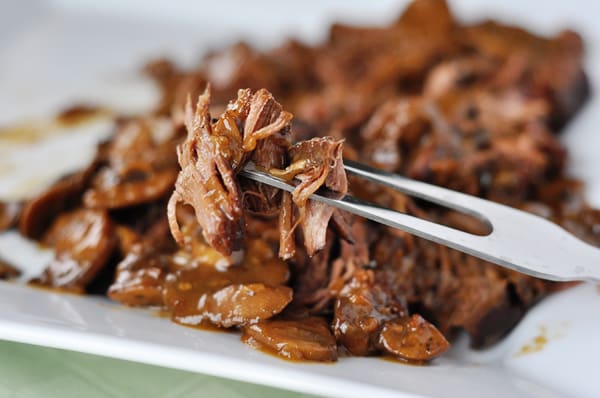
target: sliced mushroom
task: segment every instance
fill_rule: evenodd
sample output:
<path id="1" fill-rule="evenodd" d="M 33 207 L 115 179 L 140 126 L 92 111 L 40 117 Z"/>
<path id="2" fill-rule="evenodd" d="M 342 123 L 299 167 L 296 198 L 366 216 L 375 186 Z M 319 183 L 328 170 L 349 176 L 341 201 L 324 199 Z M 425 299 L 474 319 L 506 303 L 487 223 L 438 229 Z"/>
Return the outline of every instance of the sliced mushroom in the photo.
<path id="1" fill-rule="evenodd" d="M 173 318 L 175 322 L 187 325 L 197 325 L 207 320 L 216 325 L 223 327 L 241 326 L 251 324 L 271 317 L 281 312 L 292 301 L 292 289 L 286 286 L 271 286 L 258 283 L 253 284 L 236 284 L 230 285 L 211 294 L 202 294 L 197 301 L 189 303 L 180 300 L 173 308 Z"/>
<path id="2" fill-rule="evenodd" d="M 83 192 L 96 165 L 92 165 L 85 170 L 70 175 L 63 178 L 35 198 L 25 203 L 19 221 L 19 231 L 26 237 L 34 239 L 40 239 L 57 215 L 66 210 L 74 208 L 80 201 Z"/>
<path id="3" fill-rule="evenodd" d="M 58 217 L 44 236 L 42 242 L 53 247 L 56 252 L 54 260 L 49 264 L 41 278 L 35 281 L 44 285 L 78 291 L 83 291 L 85 287 L 95 277 L 108 261 L 117 244 L 114 234 L 113 224 L 105 211 L 78 209 L 71 212 L 62 214 Z"/>
<path id="4" fill-rule="evenodd" d="M 160 199 L 172 191 L 178 173 L 175 148 L 179 140 L 178 130 L 174 128 L 172 123 L 169 119 L 148 117 L 129 120 L 118 129 L 112 141 L 107 144 L 103 156 L 103 163 L 91 182 L 91 186 L 85 193 L 83 200 L 86 207 L 116 209 L 150 202 Z"/>
<path id="5" fill-rule="evenodd" d="M 157 200 L 163 197 L 171 191 L 174 185 L 178 172 L 174 169 L 146 173 L 144 172 L 136 173 L 132 172 L 128 177 L 122 179 L 119 184 L 106 184 L 87 191 L 83 198 L 86 206 L 92 208 L 101 208 L 116 209 L 145 203 Z M 106 177 L 107 181 L 111 177 Z"/>
<path id="6" fill-rule="evenodd" d="M 438 329 L 419 315 L 415 314 L 410 317 L 403 318 L 388 322 L 383 327 L 379 336 L 379 343 L 389 353 L 403 359 L 410 361 L 428 361 L 447 351 L 451 347 L 449 343 Z"/>
<path id="7" fill-rule="evenodd" d="M 335 361 L 337 357 L 337 347 L 335 339 L 326 321 L 320 317 L 310 317 L 302 320 L 266 320 L 245 327 L 242 341 L 255 348 L 279 355 L 285 358 L 293 360 L 326 361 Z"/>
<path id="8" fill-rule="evenodd" d="M 372 271 L 358 270 L 353 278 L 342 288 L 335 302 L 334 311 L 333 330 L 338 341 L 352 354 L 362 356 L 378 352 L 377 342 L 381 328 L 388 321 L 403 317 L 406 313 L 406 309 L 396 301 L 393 295 L 375 283 Z"/>
<path id="9" fill-rule="evenodd" d="M 112 299 L 129 306 L 163 306 L 163 286 L 166 276 L 172 267 L 172 257 L 171 253 L 163 252 L 158 248 L 148 245 L 139 243 L 135 245 L 127 256 L 118 264 L 114 282 L 109 288 L 108 292 L 108 296 Z"/>

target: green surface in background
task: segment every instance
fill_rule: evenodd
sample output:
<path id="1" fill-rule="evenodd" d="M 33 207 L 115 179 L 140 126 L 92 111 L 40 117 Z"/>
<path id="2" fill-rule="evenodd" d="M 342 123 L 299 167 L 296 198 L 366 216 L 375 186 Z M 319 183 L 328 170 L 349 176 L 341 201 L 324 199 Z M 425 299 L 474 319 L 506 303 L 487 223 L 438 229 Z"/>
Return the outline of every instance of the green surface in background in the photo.
<path id="1" fill-rule="evenodd" d="M 309 398 L 309 395 L 302 394 L 199 374 L 74 352 L 11 342 L 0 341 L 0 397 L 14 397 L 23 398 L 36 397 L 86 398 L 127 397 L 221 397 L 268 398 L 272 397 L 299 398 Z"/>

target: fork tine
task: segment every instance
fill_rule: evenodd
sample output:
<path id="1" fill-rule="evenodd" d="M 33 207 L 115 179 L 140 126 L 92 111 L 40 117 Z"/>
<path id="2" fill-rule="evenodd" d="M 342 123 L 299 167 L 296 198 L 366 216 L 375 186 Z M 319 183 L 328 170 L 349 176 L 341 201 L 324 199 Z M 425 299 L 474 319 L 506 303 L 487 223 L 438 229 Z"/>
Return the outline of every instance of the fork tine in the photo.
<path id="1" fill-rule="evenodd" d="M 457 210 L 475 217 L 488 224 L 493 232 L 486 236 L 469 235 L 473 238 L 467 239 L 463 236 L 454 234 L 461 231 L 451 229 L 445 237 L 446 245 L 491 262 L 534 276 L 557 281 L 576 280 L 593 280 L 600 281 L 600 250 L 578 239 L 559 226 L 541 217 L 487 200 L 378 170 L 352 161 L 345 161 L 346 170 L 350 173 L 410 195 L 423 199 Z"/>
<path id="2" fill-rule="evenodd" d="M 423 238 L 439 243 L 511 269 L 541 278 L 558 281 L 579 280 L 589 280 L 600 281 L 600 250 L 581 241 L 557 225 L 543 218 L 506 206 L 486 200 L 367 167 L 354 162 L 345 161 L 346 170 L 350 173 L 410 195 L 424 199 L 471 215 L 489 224 L 492 231 L 488 236 L 475 235 L 413 216 L 365 202 L 351 196 L 335 199 L 315 194 L 311 198 L 382 224 L 403 230 Z M 282 180 L 257 170 L 250 163 L 240 174 L 246 177 L 291 192 L 296 188 Z"/>
<path id="3" fill-rule="evenodd" d="M 479 219 L 482 222 L 489 223 L 486 217 L 473 206 L 473 199 L 481 199 L 476 197 L 430 184 L 408 178 L 380 170 L 352 161 L 344 160 L 344 166 L 346 171 L 351 174 L 359 176 L 367 180 L 381 184 L 408 195 L 422 199 L 462 212 Z"/>

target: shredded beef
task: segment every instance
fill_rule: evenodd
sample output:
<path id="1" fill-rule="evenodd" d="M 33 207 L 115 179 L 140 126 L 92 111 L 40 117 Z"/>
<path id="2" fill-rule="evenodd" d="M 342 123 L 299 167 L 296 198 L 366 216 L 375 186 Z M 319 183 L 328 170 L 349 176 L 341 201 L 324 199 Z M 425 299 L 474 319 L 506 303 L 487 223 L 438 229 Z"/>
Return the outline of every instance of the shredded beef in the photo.
<path id="1" fill-rule="evenodd" d="M 191 99 L 187 101 L 185 119 L 188 135 L 184 143 L 177 148 L 179 163 L 182 169 L 177 178 L 174 191 L 168 204 L 168 216 L 173 236 L 178 243 L 183 244 L 183 237 L 176 219 L 177 205 L 182 202 L 189 204 L 194 208 L 198 222 L 202 227 L 205 239 L 222 253 L 228 255 L 241 247 L 243 216 L 239 189 L 234 178 L 234 168 L 241 163 L 244 155 L 241 136 L 238 123 L 243 122 L 246 104 L 241 101 L 231 104 L 227 113 L 219 124 L 219 135 L 215 134 L 209 111 L 210 93 L 208 87 L 204 94 L 199 97 L 195 112 L 192 108 Z"/>
<path id="2" fill-rule="evenodd" d="M 514 272 L 394 229 L 354 217 L 309 199 L 314 192 L 340 197 L 348 193 L 394 210 L 483 235 L 488 227 L 474 219 L 345 174 L 343 158 L 520 208 L 551 220 L 591 244 L 600 246 L 600 212 L 586 204 L 581 183 L 566 176 L 567 152 L 556 135 L 586 100 L 589 86 L 583 69 L 583 42 L 572 30 L 545 39 L 519 28 L 492 22 L 465 24 L 455 20 L 444 0 L 415 0 L 390 26 L 358 27 L 334 24 L 322 45 L 310 46 L 291 40 L 268 52 L 241 43 L 207 54 L 196 67 L 185 70 L 162 58 L 145 68 L 161 89 L 162 99 L 150 115 L 120 118 L 111 140 L 99 146 L 96 158 L 87 169 L 63 178 L 40 195 L 19 205 L 0 204 L 0 231 L 18 225 L 20 233 L 55 249 L 56 256 L 36 283 L 72 291 L 101 292 L 126 305 L 159 307 L 169 312 L 173 322 L 200 328 L 240 328 L 245 343 L 288 359 L 334 361 L 340 355 L 388 355 L 416 364 L 443 354 L 458 331 L 467 331 L 473 347 L 488 347 L 510 331 L 531 307 L 550 293 L 573 285 L 549 282 Z M 247 164 L 297 185 L 291 194 L 237 176 Z M 14 275 L 13 269 L 0 266 L 0 278 Z"/>
<path id="3" fill-rule="evenodd" d="M 210 87 L 199 98 L 194 114 L 189 101 L 186 112 L 187 139 L 178 149 L 179 162 L 182 168 L 176 183 L 176 188 L 169 202 L 169 219 L 173 235 L 178 243 L 183 244 L 183 238 L 176 219 L 178 203 L 190 204 L 194 210 L 205 239 L 222 254 L 228 255 L 241 248 L 244 204 L 252 213 L 269 214 L 269 210 L 281 207 L 280 223 L 281 227 L 280 254 L 285 259 L 292 257 L 294 250 L 293 234 L 297 225 L 301 225 L 307 250 L 311 256 L 324 246 L 327 227 L 334 211 L 331 207 L 308 201 L 309 196 L 322 186 L 343 195 L 348 191 L 342 158 L 342 142 L 327 138 L 317 138 L 290 146 L 290 123 L 292 115 L 284 111 L 267 90 L 260 90 L 254 93 L 248 89 L 239 91 L 237 100 L 229 103 L 225 111 L 216 121 L 212 120 L 208 110 L 210 103 Z M 251 161 L 259 168 L 286 179 L 296 179 L 300 182 L 292 194 L 292 200 L 271 187 L 252 182 L 238 184 L 235 177 L 247 161 Z M 295 218 L 293 205 L 298 207 L 299 215 Z"/>
<path id="4" fill-rule="evenodd" d="M 294 233 L 295 228 L 300 225 L 303 233 L 304 241 L 309 257 L 313 255 L 324 247 L 327 227 L 335 209 L 322 203 L 309 201 L 309 197 L 323 186 L 342 197 L 347 191 L 347 180 L 343 166 L 342 151 L 342 141 L 336 141 L 330 137 L 323 137 L 300 142 L 292 146 L 289 152 L 291 164 L 284 170 L 269 169 L 271 173 L 279 177 L 289 180 L 296 179 L 299 183 L 292 194 L 292 201 L 285 197 L 281 210 L 282 214 L 280 224 L 283 244 L 280 252 L 281 258 L 290 259 L 294 253 L 293 241 L 290 236 Z M 298 218 L 294 217 L 293 203 L 299 208 Z M 290 195 L 286 192 L 284 196 Z"/>

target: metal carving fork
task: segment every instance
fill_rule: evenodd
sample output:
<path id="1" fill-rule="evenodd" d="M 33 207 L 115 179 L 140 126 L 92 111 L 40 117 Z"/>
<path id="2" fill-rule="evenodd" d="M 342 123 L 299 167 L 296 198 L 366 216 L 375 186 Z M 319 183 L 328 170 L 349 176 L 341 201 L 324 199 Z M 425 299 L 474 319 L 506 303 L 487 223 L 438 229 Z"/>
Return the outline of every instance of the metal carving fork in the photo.
<path id="1" fill-rule="evenodd" d="M 488 224 L 491 228 L 491 233 L 484 236 L 476 235 L 360 200 L 348 195 L 339 200 L 316 194 L 310 198 L 351 213 L 450 247 L 499 265 L 533 276 L 554 281 L 591 281 L 600 283 L 600 250 L 578 239 L 557 225 L 541 217 L 503 205 L 476 197 L 382 171 L 351 161 L 345 161 L 345 170 L 349 173 L 386 186 L 406 194 L 438 204 L 472 216 Z M 294 190 L 294 186 L 285 181 L 256 169 L 250 162 L 239 175 L 290 192 Z"/>

